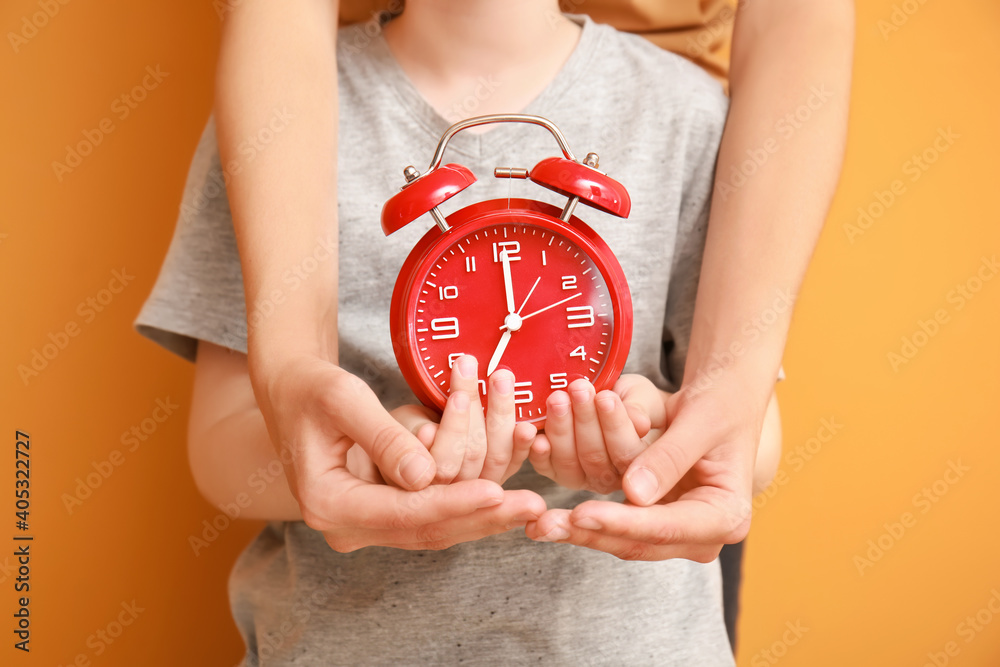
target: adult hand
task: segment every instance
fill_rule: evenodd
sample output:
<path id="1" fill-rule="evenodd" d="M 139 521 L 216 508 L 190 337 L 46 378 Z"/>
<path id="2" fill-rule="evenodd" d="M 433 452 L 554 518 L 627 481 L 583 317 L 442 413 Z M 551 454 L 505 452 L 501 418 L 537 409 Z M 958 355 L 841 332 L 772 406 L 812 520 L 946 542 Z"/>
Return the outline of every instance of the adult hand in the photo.
<path id="1" fill-rule="evenodd" d="M 739 542 L 748 532 L 751 516 L 751 490 L 756 449 L 764 413 L 738 412 L 733 407 L 746 404 L 735 390 L 717 384 L 712 391 L 692 392 L 684 388 L 664 399 L 665 433 L 631 462 L 622 482 L 628 502 L 588 501 L 571 510 L 551 510 L 526 528 L 527 535 L 535 540 L 566 542 L 606 552 L 627 560 L 660 560 L 679 557 L 706 563 L 716 558 L 723 544 Z"/>
<path id="2" fill-rule="evenodd" d="M 539 495 L 526 491 L 504 492 L 496 482 L 476 478 L 448 485 L 430 485 L 437 468 L 426 446 L 384 409 L 375 394 L 363 381 L 317 355 L 300 355 L 257 375 L 255 393 L 271 437 L 286 468 L 290 489 L 298 502 L 306 525 L 321 532 L 334 550 L 345 552 L 368 546 L 389 546 L 407 549 L 440 549 L 505 531 L 539 517 L 546 507 Z M 348 467 L 348 453 L 356 443 L 386 479 L 401 489 L 353 474 Z"/>

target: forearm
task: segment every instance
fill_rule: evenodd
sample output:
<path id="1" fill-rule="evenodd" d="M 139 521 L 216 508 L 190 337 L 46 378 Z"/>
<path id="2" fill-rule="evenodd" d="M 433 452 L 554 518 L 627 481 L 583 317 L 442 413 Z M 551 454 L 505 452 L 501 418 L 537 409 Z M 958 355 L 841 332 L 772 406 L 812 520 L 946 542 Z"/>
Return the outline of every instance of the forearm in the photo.
<path id="1" fill-rule="evenodd" d="M 735 381 L 759 415 L 767 405 L 785 344 L 792 309 L 834 193 L 841 166 L 845 141 L 853 41 L 853 4 L 844 0 L 819 3 L 809 0 L 752 0 L 740 6 L 734 32 L 731 78 L 732 102 L 718 160 L 707 240 L 684 379 L 684 385 L 704 390 L 723 377 Z"/>
<path id="2" fill-rule="evenodd" d="M 219 507 L 235 505 L 240 507 L 240 516 L 244 518 L 275 520 L 298 520 L 302 517 L 298 504 L 290 491 L 285 467 L 289 453 L 285 448 L 279 456 L 271 442 L 261 413 L 255 400 L 249 376 L 246 355 L 201 340 L 198 347 L 188 431 L 188 459 L 193 478 L 201 494 L 212 504 Z"/>
<path id="3" fill-rule="evenodd" d="M 261 413 L 255 408 L 228 417 L 197 436 L 189 438 L 189 460 L 192 472 L 200 492 L 212 504 L 221 508 L 235 506 L 239 508 L 239 517 L 246 519 L 297 521 L 302 519 L 301 510 L 289 488 L 283 463 L 272 446 Z"/>
<path id="4" fill-rule="evenodd" d="M 252 368 L 286 354 L 307 351 L 336 362 L 337 249 L 336 188 L 337 76 L 335 52 L 338 0 L 297 0 L 279 3 L 247 0 L 227 14 L 218 65 L 215 107 L 220 152 L 243 270 L 248 320 L 248 344 Z"/>

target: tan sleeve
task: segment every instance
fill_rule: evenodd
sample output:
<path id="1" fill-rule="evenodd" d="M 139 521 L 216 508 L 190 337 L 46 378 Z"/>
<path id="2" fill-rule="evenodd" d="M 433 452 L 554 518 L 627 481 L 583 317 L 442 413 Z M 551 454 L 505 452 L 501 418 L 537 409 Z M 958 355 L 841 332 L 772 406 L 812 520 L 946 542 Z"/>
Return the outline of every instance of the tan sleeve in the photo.
<path id="1" fill-rule="evenodd" d="M 687 58 L 699 65 L 726 86 L 733 24 L 735 16 L 735 0 L 560 0 L 561 9 L 566 13 L 587 14 L 596 22 L 609 24 L 620 30 L 631 32 L 642 36 L 658 46 Z M 340 0 L 340 24 L 344 25 L 369 20 L 383 11 L 398 12 L 404 5 L 403 0 Z"/>
<path id="2" fill-rule="evenodd" d="M 731 0 L 560 0 L 562 10 L 572 13 L 588 13 L 595 22 L 610 24 L 618 29 L 641 35 L 656 45 L 693 61 L 711 74 L 725 86 L 727 81 L 732 30 L 735 14 L 735 2 Z"/>

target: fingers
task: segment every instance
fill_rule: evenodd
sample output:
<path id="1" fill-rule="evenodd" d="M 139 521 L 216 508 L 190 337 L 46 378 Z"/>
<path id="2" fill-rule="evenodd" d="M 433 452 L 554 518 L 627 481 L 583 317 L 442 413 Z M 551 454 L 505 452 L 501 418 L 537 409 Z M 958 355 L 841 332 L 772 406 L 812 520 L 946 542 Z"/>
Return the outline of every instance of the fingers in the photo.
<path id="1" fill-rule="evenodd" d="M 669 558 L 684 558 L 705 563 L 715 558 L 723 543 L 733 543 L 743 538 L 748 527 L 725 510 L 702 501 L 682 500 L 675 503 L 650 507 L 638 507 L 602 501 L 592 501 L 582 504 L 573 510 L 549 510 L 536 522 L 526 525 L 526 534 L 534 540 L 565 542 L 606 552 L 626 560 L 661 560 Z"/>
<path id="2" fill-rule="evenodd" d="M 513 397 L 514 376 L 508 369 L 498 369 L 490 376 L 487 397 L 488 403 L 485 420 L 487 450 L 480 477 L 501 483 L 512 461 L 514 446 L 515 419 Z"/>
<path id="3" fill-rule="evenodd" d="M 557 481 L 554 469 L 551 462 L 551 444 L 546 433 L 541 433 L 536 436 L 530 446 L 528 458 L 532 466 L 537 473 L 550 479 Z"/>
<path id="4" fill-rule="evenodd" d="M 549 467 L 553 475 L 545 475 L 569 488 L 584 488 L 586 478 L 577 454 L 572 407 L 569 395 L 563 391 L 555 391 L 547 398 L 546 407 L 545 442 L 548 446 L 547 461 L 542 464 Z M 533 464 L 538 456 L 533 450 L 531 457 Z"/>
<path id="5" fill-rule="evenodd" d="M 711 495 L 703 494 L 701 498 L 684 497 L 674 502 L 645 507 L 597 501 L 583 503 L 572 510 L 570 520 L 576 527 L 599 532 L 605 535 L 658 545 L 700 544 L 709 545 L 737 542 L 744 538 L 751 518 L 750 505 L 741 502 L 732 494 L 721 490 Z"/>
<path id="6" fill-rule="evenodd" d="M 595 403 L 595 390 L 592 384 L 584 379 L 578 379 L 569 384 L 569 394 L 572 400 L 573 426 L 576 445 L 576 453 L 585 478 L 585 488 L 601 493 L 607 493 L 616 489 L 619 477 L 610 460 L 599 420 Z"/>
<path id="7" fill-rule="evenodd" d="M 468 515 L 451 518 L 410 529 L 382 531 L 371 536 L 374 545 L 409 549 L 444 549 L 459 543 L 476 540 L 516 528 L 538 519 L 546 510 L 544 501 L 534 492 L 523 490 L 505 492 L 503 503 L 495 506 L 476 510 Z"/>
<path id="8" fill-rule="evenodd" d="M 486 428 L 478 382 L 478 362 L 474 356 L 464 355 L 456 361 L 451 378 L 452 391 L 463 391 L 470 397 L 470 409 L 465 454 L 457 479 L 475 479 L 480 476 L 487 452 Z"/>
<path id="9" fill-rule="evenodd" d="M 532 444 L 538 432 L 534 424 L 524 422 L 516 425 L 514 430 L 513 441 L 513 450 L 510 462 L 501 480 L 501 484 L 518 472 L 527 458 Z"/>
<path id="10" fill-rule="evenodd" d="M 469 394 L 460 390 L 453 390 L 448 399 L 430 451 L 436 463 L 437 473 L 434 479 L 436 484 L 447 484 L 456 479 L 463 467 L 468 446 L 471 408 L 471 400 Z"/>
<path id="11" fill-rule="evenodd" d="M 384 483 L 383 479 L 378 469 L 360 446 L 354 443 L 349 449 L 346 456 L 346 463 L 348 471 L 356 477 L 362 480 L 373 483 Z"/>
<path id="12" fill-rule="evenodd" d="M 549 510 L 536 522 L 529 522 L 524 529 L 528 537 L 537 541 L 548 542 L 557 542 L 577 545 L 608 553 L 624 560 L 637 561 L 656 561 L 674 558 L 682 558 L 704 563 L 715 560 L 722 545 L 682 544 L 658 545 L 606 534 L 578 527 L 570 522 L 570 510 Z"/>
<path id="13" fill-rule="evenodd" d="M 436 465 L 432 456 L 413 434 L 401 425 L 387 412 L 371 389 L 359 378 L 345 372 L 338 375 L 325 399 L 325 412 L 336 417 L 336 426 L 349 438 L 360 445 L 387 479 L 403 488 L 411 490 L 423 488 L 434 478 Z"/>
<path id="14" fill-rule="evenodd" d="M 596 409 L 608 457 L 614 470 L 615 475 L 613 480 L 615 489 L 620 488 L 621 484 L 620 475 L 625 472 L 629 465 L 646 447 L 640 438 L 635 426 L 619 396 L 612 391 L 605 390 L 599 393 L 595 398 Z"/>
<path id="15" fill-rule="evenodd" d="M 390 486 L 367 483 L 357 479 L 343 468 L 324 474 L 308 491 L 310 516 L 303 516 L 309 526 L 325 531 L 343 527 L 352 530 L 371 530 L 408 529 L 469 514 L 478 509 L 500 505 L 504 499 L 504 492 L 498 484 L 485 480 L 468 480 L 446 485 L 436 484 L 415 492 L 409 492 Z"/>
<path id="16" fill-rule="evenodd" d="M 687 425 L 694 422 L 677 419 L 671 425 L 667 432 L 639 455 L 630 465 L 623 479 L 623 488 L 629 501 L 637 505 L 646 506 L 658 501 L 677 484 L 680 480 L 714 443 L 709 441 L 693 427 Z"/>
<path id="17" fill-rule="evenodd" d="M 645 437 L 651 428 L 657 427 L 662 430 L 666 425 L 666 413 L 663 400 L 666 394 L 653 385 L 648 379 L 639 375 L 627 374 L 620 377 L 613 390 L 621 399 L 639 437 Z"/>

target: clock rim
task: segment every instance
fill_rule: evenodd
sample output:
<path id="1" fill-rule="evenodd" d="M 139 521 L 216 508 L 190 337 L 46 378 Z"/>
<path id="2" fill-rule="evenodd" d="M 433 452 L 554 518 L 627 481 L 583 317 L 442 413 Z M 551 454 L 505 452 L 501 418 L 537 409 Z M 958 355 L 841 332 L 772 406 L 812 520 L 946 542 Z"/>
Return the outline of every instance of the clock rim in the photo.
<path id="1" fill-rule="evenodd" d="M 415 324 L 405 316 L 416 304 L 418 293 L 413 290 L 416 274 L 426 274 L 443 251 L 454 244 L 456 238 L 464 237 L 478 229 L 498 224 L 534 224 L 566 236 L 587 253 L 608 285 L 615 325 L 606 361 L 592 382 L 597 391 L 612 388 L 623 370 L 631 347 L 633 324 L 633 315 L 631 294 L 620 263 L 607 244 L 593 229 L 574 215 L 567 223 L 560 219 L 561 209 L 551 204 L 524 198 L 500 198 L 473 203 L 453 213 L 446 218 L 450 228 L 444 233 L 436 226 L 429 229 L 407 256 L 397 277 L 390 306 L 390 328 L 393 350 L 399 367 L 412 392 L 424 405 L 439 412 L 443 411 L 448 396 L 434 383 L 418 360 Z M 505 220 L 501 223 L 496 217 L 507 216 L 508 212 L 523 215 L 528 219 L 521 221 Z M 534 423 L 545 420 L 545 413 L 535 419 L 520 420 Z"/>

